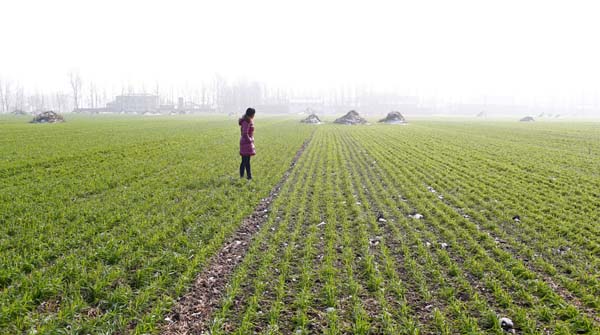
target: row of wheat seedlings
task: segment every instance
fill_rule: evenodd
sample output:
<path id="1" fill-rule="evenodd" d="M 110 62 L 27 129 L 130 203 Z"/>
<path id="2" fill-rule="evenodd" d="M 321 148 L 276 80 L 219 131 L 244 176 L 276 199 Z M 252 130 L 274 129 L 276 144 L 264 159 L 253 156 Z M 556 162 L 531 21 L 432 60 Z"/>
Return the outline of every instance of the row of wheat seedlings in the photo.
<path id="1" fill-rule="evenodd" d="M 430 185 L 441 193 L 444 202 L 451 202 L 453 206 L 479 222 L 482 228 L 490 231 L 504 245 L 523 257 L 528 259 L 537 271 L 553 277 L 558 282 L 578 296 L 590 307 L 598 307 L 599 285 L 590 280 L 598 259 L 572 244 L 585 234 L 578 233 L 576 238 L 559 235 L 548 235 L 548 230 L 557 230 L 563 223 L 567 228 L 582 219 L 585 213 L 573 213 L 569 216 L 567 211 L 549 214 L 541 210 L 547 206 L 537 193 L 524 198 L 514 191 L 517 187 L 508 179 L 499 180 L 494 175 L 486 174 L 477 175 L 464 167 L 456 158 L 457 154 L 448 148 L 440 155 L 445 161 L 444 165 L 434 163 L 440 158 L 430 159 L 433 153 L 431 149 L 415 154 L 423 162 L 432 161 L 432 171 L 437 171 L 437 174 L 430 174 Z M 452 193 L 457 187 L 467 194 L 462 199 Z M 511 212 L 524 215 L 518 220 L 512 220 Z M 568 206 L 557 200 L 551 200 L 555 202 L 552 207 Z M 456 177 L 451 179 L 447 177 L 447 170 L 454 171 Z M 500 199 L 503 201 L 486 201 L 485 198 Z M 581 241 L 580 244 L 585 244 L 590 248 L 589 241 Z M 515 179 L 522 178 L 515 172 Z M 509 203 L 510 196 L 515 200 Z M 499 189 L 501 182 L 504 187 Z"/>
<path id="2" fill-rule="evenodd" d="M 535 331 L 536 322 L 530 322 L 536 319 L 540 323 L 547 323 L 544 319 L 547 314 L 547 308 L 555 307 L 555 302 L 561 299 L 555 295 L 550 295 L 551 299 L 547 302 L 533 294 L 544 288 L 544 284 L 537 281 L 534 290 L 530 284 L 533 274 L 528 271 L 516 260 L 509 254 L 500 250 L 486 234 L 477 234 L 477 230 L 451 208 L 442 202 L 423 187 L 423 183 L 427 183 L 427 175 L 422 172 L 431 169 L 427 163 L 412 157 L 413 152 L 403 156 L 401 169 L 404 173 L 389 173 L 393 177 L 403 181 L 407 197 L 411 199 L 413 193 L 416 198 L 415 206 L 427 219 L 430 231 L 443 237 L 452 248 L 450 249 L 456 260 L 464 264 L 473 264 L 475 268 L 485 268 L 484 274 L 472 268 L 467 272 L 475 278 L 485 276 L 484 281 L 487 285 L 487 290 L 492 290 L 495 299 L 501 307 L 507 308 L 514 304 L 511 298 L 516 298 L 528 308 L 514 309 L 519 317 L 521 326 L 529 325 L 530 331 Z M 559 308 L 557 312 L 568 318 L 571 323 L 575 323 L 574 328 L 582 327 L 585 329 L 590 327 L 589 321 L 585 317 L 577 316 L 572 317 L 572 307 Z M 400 163 L 394 152 L 383 148 L 390 148 L 386 146 L 373 146 L 372 151 L 375 157 L 391 162 L 392 166 Z M 560 330 L 569 326 L 568 322 L 557 321 L 553 326 Z M 526 314 L 530 314 L 531 319 L 526 318 Z M 389 169 L 388 164 L 381 164 Z"/>

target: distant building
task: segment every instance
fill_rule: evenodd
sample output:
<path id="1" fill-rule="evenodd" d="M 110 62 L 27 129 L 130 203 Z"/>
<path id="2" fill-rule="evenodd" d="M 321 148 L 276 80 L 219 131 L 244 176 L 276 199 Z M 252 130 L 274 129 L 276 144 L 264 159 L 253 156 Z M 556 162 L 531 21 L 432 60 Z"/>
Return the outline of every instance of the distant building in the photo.
<path id="1" fill-rule="evenodd" d="M 123 113 L 138 113 L 140 114 L 148 112 L 157 112 L 160 108 L 160 101 L 159 97 L 155 95 L 143 94 L 133 94 L 131 95 L 122 95 L 116 96 L 114 101 L 107 103 L 106 109 L 114 112 Z"/>
<path id="2" fill-rule="evenodd" d="M 217 111 L 214 106 L 206 104 L 198 104 L 190 101 L 186 101 L 183 97 L 178 98 L 177 104 L 169 103 L 160 103 L 160 97 L 155 95 L 143 94 L 131 94 L 129 95 L 122 95 L 116 96 L 114 100 L 106 104 L 106 107 L 98 108 L 81 108 L 73 110 L 76 113 L 101 114 L 116 114 L 127 113 L 145 115 L 172 115 L 183 114 L 206 113 L 212 113 Z"/>
<path id="3" fill-rule="evenodd" d="M 179 114 L 185 114 L 208 113 L 213 113 L 218 110 L 213 106 L 208 104 L 201 104 L 190 101 L 186 101 L 181 96 L 178 100 L 177 109 L 172 112 Z"/>

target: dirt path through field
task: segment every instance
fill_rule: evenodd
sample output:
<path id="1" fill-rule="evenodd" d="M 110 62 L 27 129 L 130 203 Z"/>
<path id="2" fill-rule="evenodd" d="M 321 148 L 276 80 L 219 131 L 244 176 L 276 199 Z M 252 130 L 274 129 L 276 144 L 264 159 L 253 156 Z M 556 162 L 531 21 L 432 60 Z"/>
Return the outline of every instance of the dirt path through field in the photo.
<path id="1" fill-rule="evenodd" d="M 210 259 L 205 267 L 195 280 L 191 288 L 176 304 L 167 318 L 167 322 L 162 328 L 161 334 L 204 334 L 211 322 L 212 316 L 218 307 L 223 296 L 227 285 L 236 267 L 240 264 L 249 248 L 254 235 L 260 230 L 266 220 L 265 214 L 278 194 L 282 186 L 287 180 L 300 157 L 310 142 L 310 137 L 303 144 L 294 157 L 288 169 L 280 180 L 271 191 L 268 197 L 262 199 L 251 215 L 245 218 L 240 226 L 226 241 L 221 249 Z"/>

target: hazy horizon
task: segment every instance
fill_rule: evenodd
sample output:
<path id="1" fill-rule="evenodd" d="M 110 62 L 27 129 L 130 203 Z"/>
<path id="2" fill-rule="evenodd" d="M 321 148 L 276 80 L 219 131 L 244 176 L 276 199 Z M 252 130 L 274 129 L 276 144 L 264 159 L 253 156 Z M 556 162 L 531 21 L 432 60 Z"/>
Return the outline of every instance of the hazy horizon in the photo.
<path id="1" fill-rule="evenodd" d="M 487 1 L 421 1 L 417 3 L 385 1 L 306 1 L 300 2 L 278 1 L 187 1 L 153 2 L 109 0 L 97 3 L 63 0 L 51 2 L 27 1 L 3 3 L 0 26 L 4 33 L 0 61 L 0 79 L 21 85 L 31 92 L 69 92 L 69 72 L 79 72 L 85 85 L 91 83 L 110 92 L 119 92 L 126 87 L 151 92 L 155 87 L 184 89 L 211 84 L 217 74 L 228 81 L 257 81 L 278 89 L 292 90 L 300 95 L 310 96 L 342 87 L 357 87 L 373 91 L 440 98 L 450 101 L 477 101 L 486 96 L 544 103 L 555 101 L 587 101 L 597 106 L 600 92 L 600 48 L 595 41 L 595 32 L 600 31 L 600 21 L 595 20 L 594 2 L 522 1 L 491 2 Z"/>

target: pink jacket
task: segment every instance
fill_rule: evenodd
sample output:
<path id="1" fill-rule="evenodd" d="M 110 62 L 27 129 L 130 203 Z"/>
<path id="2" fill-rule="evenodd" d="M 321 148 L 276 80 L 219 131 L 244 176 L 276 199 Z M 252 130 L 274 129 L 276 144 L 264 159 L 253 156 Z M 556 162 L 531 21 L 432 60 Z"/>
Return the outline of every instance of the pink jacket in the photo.
<path id="1" fill-rule="evenodd" d="M 254 126 L 252 121 L 245 118 L 239 119 L 239 124 L 241 128 L 240 149 L 240 155 L 245 156 L 252 156 L 256 154 L 253 135 L 254 133 Z"/>

